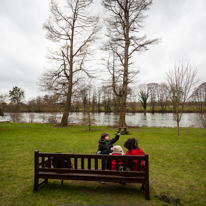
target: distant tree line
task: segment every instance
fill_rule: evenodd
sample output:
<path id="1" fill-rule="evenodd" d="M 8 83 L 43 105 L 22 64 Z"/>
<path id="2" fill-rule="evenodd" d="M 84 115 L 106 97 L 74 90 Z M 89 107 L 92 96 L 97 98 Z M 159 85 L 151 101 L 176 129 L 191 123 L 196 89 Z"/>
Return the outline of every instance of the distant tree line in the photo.
<path id="1" fill-rule="evenodd" d="M 158 84 L 156 83 L 150 83 L 148 84 L 142 84 L 132 88 L 128 88 L 128 99 L 126 107 L 126 112 L 148 112 L 152 113 L 159 112 L 165 113 L 166 112 L 174 112 L 175 109 L 174 104 L 174 95 L 169 89 L 168 85 L 165 83 Z M 75 92 L 73 96 L 70 112 L 85 112 L 89 110 L 91 112 L 119 112 L 120 110 L 121 100 L 114 93 L 110 85 L 103 85 L 100 87 L 91 86 L 91 85 L 82 84 Z M 23 90 L 15 86 L 13 89 L 23 93 L 23 95 L 16 94 L 15 98 L 12 90 L 9 91 L 9 95 L 0 94 L 0 106 L 2 113 L 5 112 L 60 112 L 64 111 L 65 103 L 65 97 L 58 95 L 48 95 L 38 96 L 27 101 L 24 100 L 24 94 Z M 196 111 L 200 114 L 205 112 L 206 104 L 206 82 L 195 88 L 186 104 L 186 109 L 182 112 L 192 112 Z"/>

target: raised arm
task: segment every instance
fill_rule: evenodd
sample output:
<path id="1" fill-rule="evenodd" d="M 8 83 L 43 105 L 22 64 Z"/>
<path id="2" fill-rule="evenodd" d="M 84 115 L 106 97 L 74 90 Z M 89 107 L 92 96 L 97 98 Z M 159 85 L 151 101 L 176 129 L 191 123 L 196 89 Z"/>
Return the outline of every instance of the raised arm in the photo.
<path id="1" fill-rule="evenodd" d="M 111 139 L 111 143 L 113 144 L 118 141 L 121 134 L 122 133 L 118 133 L 115 137 Z"/>

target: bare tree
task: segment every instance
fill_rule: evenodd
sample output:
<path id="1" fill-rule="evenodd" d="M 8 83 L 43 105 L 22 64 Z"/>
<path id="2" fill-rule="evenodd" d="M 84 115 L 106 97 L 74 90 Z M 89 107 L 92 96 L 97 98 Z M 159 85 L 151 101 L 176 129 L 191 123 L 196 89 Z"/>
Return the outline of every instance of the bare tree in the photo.
<path id="1" fill-rule="evenodd" d="M 4 116 L 4 113 L 2 109 L 0 107 L 0 116 Z"/>
<path id="2" fill-rule="evenodd" d="M 84 115 L 85 115 L 83 119 L 82 120 L 84 125 L 88 125 L 89 129 L 90 132 L 91 130 L 92 123 L 93 124 L 95 123 L 95 119 L 91 116 L 91 109 L 92 105 L 91 103 L 93 98 L 91 96 L 92 87 L 91 85 L 87 85 L 88 89 L 87 96 L 87 101 L 88 101 L 86 105 L 86 109 Z"/>
<path id="3" fill-rule="evenodd" d="M 136 93 L 135 87 L 133 88 L 128 88 L 128 98 L 127 96 L 128 102 L 127 100 L 128 103 L 127 104 L 130 109 L 131 107 L 131 110 L 134 114 L 136 110 L 137 101 L 136 103 L 136 98 L 138 95 Z"/>
<path id="4" fill-rule="evenodd" d="M 85 111 L 88 109 L 86 108 L 89 101 L 88 96 L 91 89 L 90 85 L 82 84 L 80 84 L 79 87 L 78 92 L 83 106 L 83 110 Z"/>
<path id="5" fill-rule="evenodd" d="M 177 123 L 177 136 L 179 136 L 179 125 L 182 115 L 185 104 L 189 96 L 188 96 L 191 89 L 198 81 L 196 78 L 197 74 L 197 69 L 193 68 L 189 62 L 190 61 L 179 60 L 174 63 L 173 68 L 172 68 L 166 73 L 166 77 L 165 77 L 167 81 L 171 95 L 171 100 L 173 103 L 174 109 L 173 111 L 174 117 Z"/>
<path id="6" fill-rule="evenodd" d="M 82 75 L 86 75 L 88 77 L 92 77 L 92 71 L 87 67 L 85 63 L 89 61 L 89 57 L 92 57 L 94 51 L 91 48 L 93 44 L 97 39 L 97 33 L 100 29 L 99 25 L 98 27 L 99 17 L 95 16 L 89 15 L 90 11 L 88 10 L 90 6 L 93 2 L 93 0 L 80 0 L 66 1 L 66 6 L 60 8 L 60 6 L 53 0 L 51 0 L 51 15 L 44 25 L 44 28 L 47 32 L 47 38 L 56 44 L 56 48 L 49 51 L 48 59 L 55 63 L 56 63 L 55 68 L 45 71 L 40 79 L 40 85 L 43 90 L 51 91 L 59 95 L 66 95 L 66 100 L 64 112 L 61 121 L 61 126 L 66 126 L 68 122 L 68 118 L 71 105 L 72 98 L 74 87 L 81 79 Z"/>
<path id="7" fill-rule="evenodd" d="M 96 91 L 93 87 L 93 91 L 92 104 L 92 111 L 94 112 L 96 108 L 97 104 L 97 96 Z"/>
<path id="8" fill-rule="evenodd" d="M 112 102 L 112 93 L 111 86 L 109 85 L 102 85 L 101 89 L 102 93 L 102 103 L 104 107 L 104 111 L 107 112 L 111 112 Z"/>
<path id="9" fill-rule="evenodd" d="M 126 127 L 125 117 L 126 107 L 126 103 L 128 91 L 128 84 L 133 81 L 135 76 L 138 74 L 139 70 L 132 68 L 132 57 L 135 52 L 141 52 L 147 50 L 149 45 L 158 43 L 158 39 L 146 40 L 146 36 L 136 37 L 142 27 L 143 28 L 144 19 L 147 17 L 142 14 L 150 8 L 148 7 L 152 4 L 152 0 L 102 0 L 102 4 L 106 10 L 110 12 L 110 17 L 106 19 L 107 33 L 108 40 L 103 49 L 109 53 L 109 55 L 107 67 L 112 77 L 112 82 L 114 93 L 121 99 L 120 114 L 119 123 L 119 127 Z M 116 91 L 116 87 L 120 87 L 121 89 L 119 93 Z"/>
<path id="10" fill-rule="evenodd" d="M 158 103 L 161 108 L 161 112 L 164 113 L 168 104 L 169 97 L 170 95 L 167 84 L 165 83 L 160 83 L 162 84 L 158 84 L 157 93 L 157 99 Z"/>
<path id="11" fill-rule="evenodd" d="M 98 101 L 97 105 L 98 109 L 98 112 L 101 112 L 101 96 L 102 92 L 100 87 L 98 87 Z"/>
<path id="12" fill-rule="evenodd" d="M 9 95 L 6 94 L 0 94 L 0 116 L 4 116 L 4 110 L 5 110 L 7 106 L 6 99 L 7 101 L 7 96 Z"/>
<path id="13" fill-rule="evenodd" d="M 154 110 L 157 102 L 157 96 L 158 84 L 156 83 L 151 83 L 147 84 L 147 89 L 150 101 L 151 109 L 151 113 L 154 114 Z"/>
<path id="14" fill-rule="evenodd" d="M 204 129 L 206 129 L 206 82 L 203 83 L 196 88 L 194 90 L 190 98 L 194 103 L 196 108 L 196 113 Z"/>

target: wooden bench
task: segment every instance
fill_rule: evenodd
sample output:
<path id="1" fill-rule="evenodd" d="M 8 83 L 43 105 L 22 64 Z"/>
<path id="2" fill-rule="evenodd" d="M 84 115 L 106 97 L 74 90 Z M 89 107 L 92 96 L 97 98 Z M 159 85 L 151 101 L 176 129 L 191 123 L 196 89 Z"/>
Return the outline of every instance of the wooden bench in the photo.
<path id="1" fill-rule="evenodd" d="M 145 154 L 145 156 L 130 156 L 122 155 L 121 158 L 123 162 L 123 169 L 121 172 L 118 167 L 119 163 L 120 156 L 114 155 L 102 155 L 80 154 L 74 154 L 52 153 L 40 153 L 39 151 L 35 151 L 35 158 L 34 181 L 34 192 L 38 192 L 38 187 L 44 183 L 48 183 L 48 179 L 73 180 L 90 181 L 99 181 L 121 183 L 140 183 L 144 185 L 145 189 L 145 197 L 148 201 L 150 199 L 149 190 L 149 173 L 148 154 Z M 133 161 L 138 159 L 138 171 L 133 171 Z M 117 169 L 112 171 L 112 160 L 116 160 Z M 57 168 L 57 159 L 61 157 L 61 168 Z M 141 171 L 141 160 L 145 161 L 145 166 L 144 171 Z M 67 158 L 68 162 L 68 168 L 64 168 L 64 158 Z M 127 171 L 126 160 L 130 161 L 130 171 Z M 55 160 L 55 165 L 53 169 L 51 162 L 53 156 Z M 105 159 L 109 160 L 108 161 L 108 169 L 105 169 Z M 72 162 L 74 168 L 70 168 L 70 163 Z M 43 179 L 40 183 L 39 179 Z"/>
<path id="2" fill-rule="evenodd" d="M 125 134 L 129 133 L 129 130 L 128 132 L 127 127 L 119 127 L 117 131 L 118 132 L 125 133 Z M 122 129 L 123 129 L 123 130 L 122 131 Z"/>

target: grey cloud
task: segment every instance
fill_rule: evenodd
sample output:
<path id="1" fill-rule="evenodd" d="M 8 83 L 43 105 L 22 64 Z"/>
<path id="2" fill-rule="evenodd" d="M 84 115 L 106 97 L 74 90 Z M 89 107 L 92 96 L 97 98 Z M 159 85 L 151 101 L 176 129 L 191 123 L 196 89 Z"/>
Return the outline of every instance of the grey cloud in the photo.
<path id="1" fill-rule="evenodd" d="M 206 15 L 206 0 L 183 0 L 179 1 L 169 0 L 154 0 L 150 9 L 145 13 L 148 17 L 145 22 L 145 29 L 140 33 L 147 34 L 149 39 L 156 38 L 162 38 L 162 42 L 158 45 L 150 47 L 148 51 L 142 54 L 134 54 L 135 66 L 140 68 L 141 70 L 138 76 L 139 83 L 161 82 L 164 81 L 163 75 L 171 63 L 176 58 L 187 57 L 198 66 L 199 74 L 206 80 L 206 64 L 205 60 L 206 52 L 206 43 L 205 39 L 206 33 L 206 27 L 205 23 Z M 43 24 L 49 16 L 49 6 L 50 0 L 0 0 L 0 70 L 1 74 L 0 79 L 0 93 L 7 92 L 14 86 L 18 86 L 25 90 L 26 97 L 34 97 L 39 94 L 36 82 L 44 70 L 48 65 L 45 57 L 47 50 L 48 42 L 45 38 L 45 31 L 43 31 Z M 105 17 L 104 9 L 100 6 L 100 1 L 95 0 L 94 8 L 96 13 L 100 12 L 101 16 Z M 104 39 L 103 31 L 100 37 Z"/>

